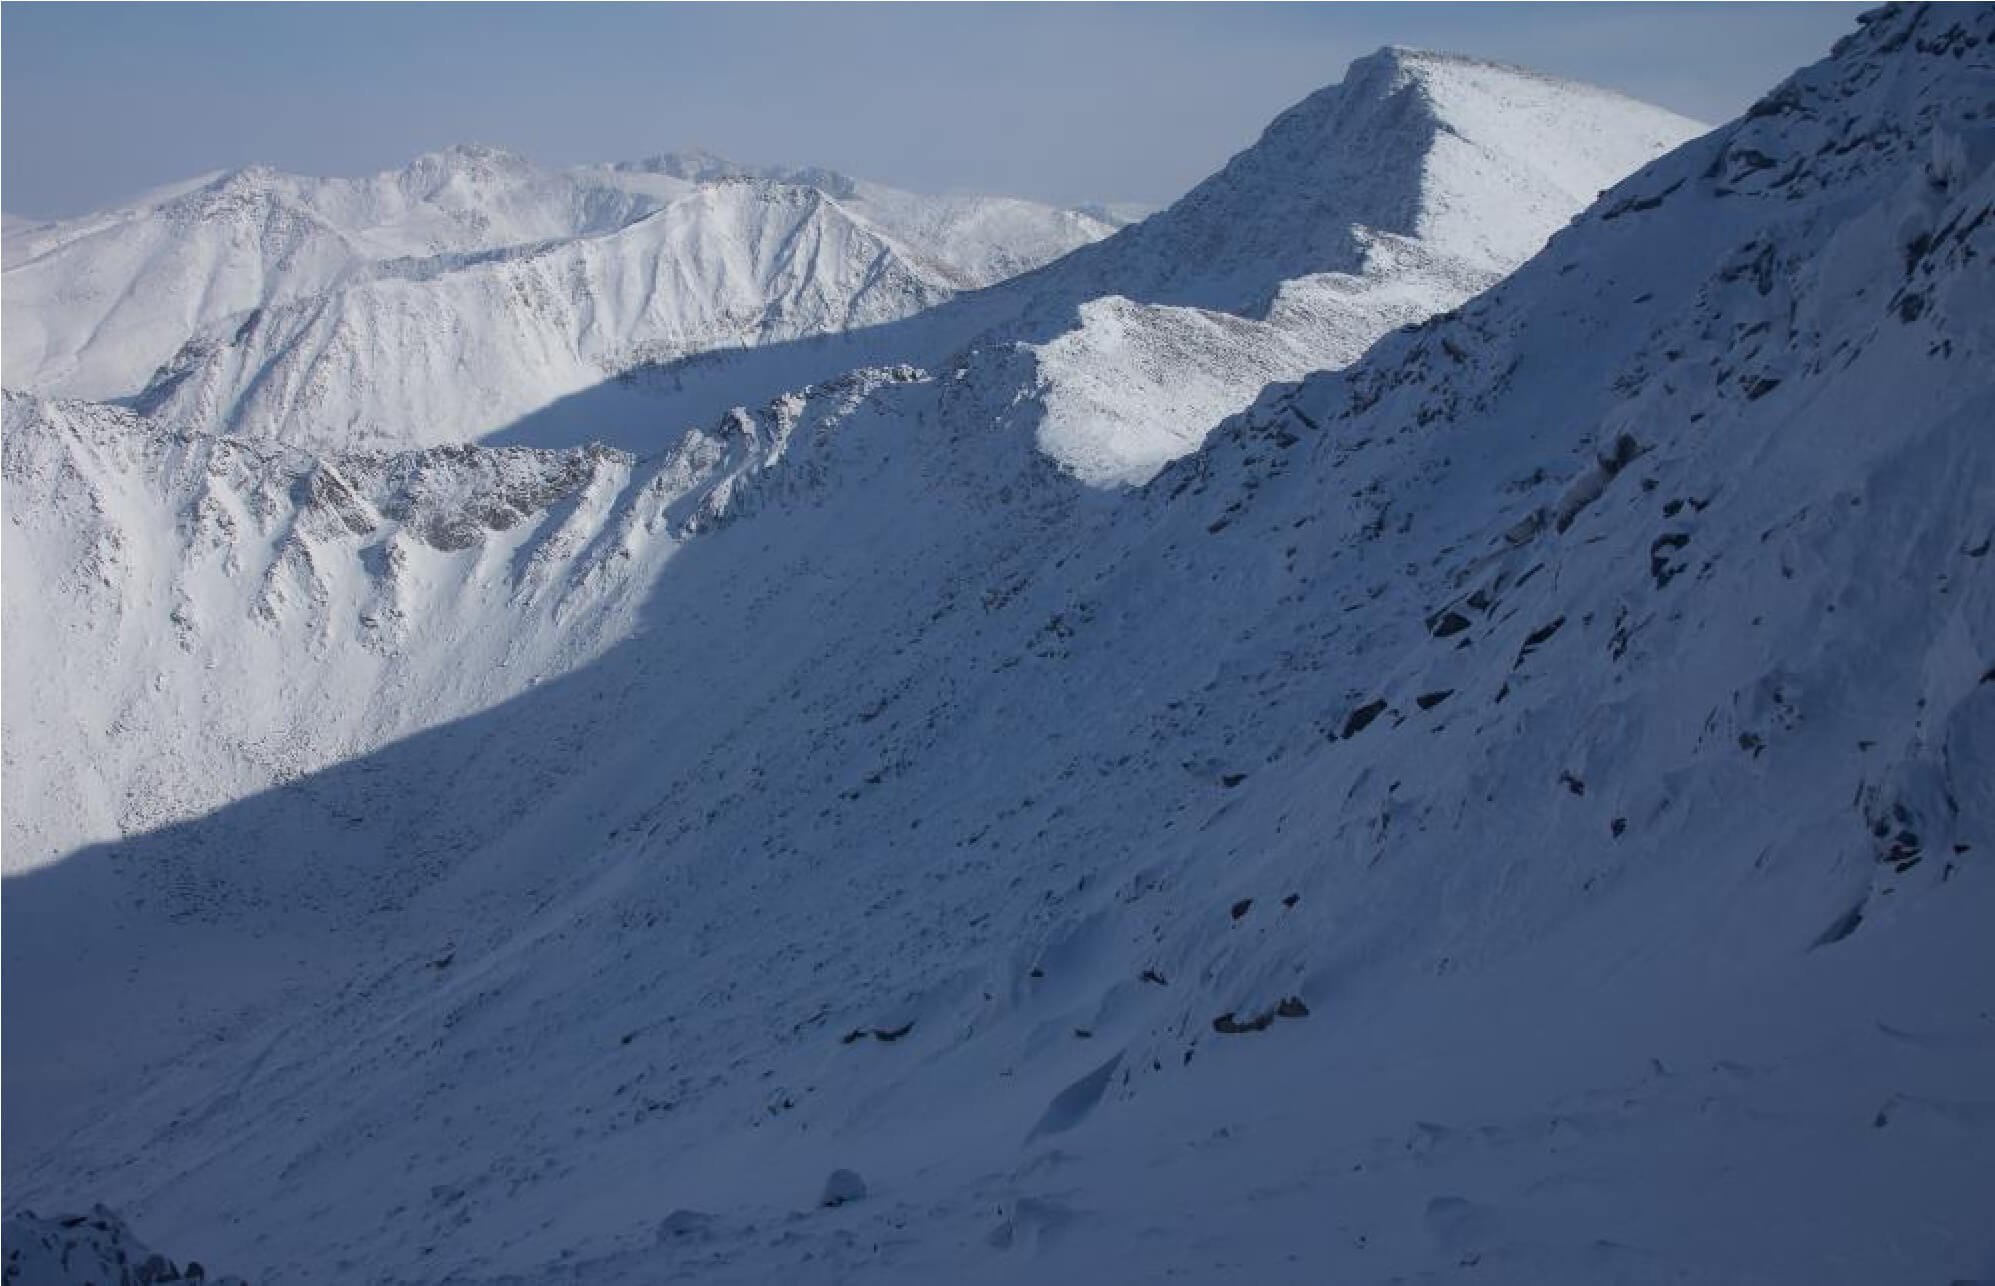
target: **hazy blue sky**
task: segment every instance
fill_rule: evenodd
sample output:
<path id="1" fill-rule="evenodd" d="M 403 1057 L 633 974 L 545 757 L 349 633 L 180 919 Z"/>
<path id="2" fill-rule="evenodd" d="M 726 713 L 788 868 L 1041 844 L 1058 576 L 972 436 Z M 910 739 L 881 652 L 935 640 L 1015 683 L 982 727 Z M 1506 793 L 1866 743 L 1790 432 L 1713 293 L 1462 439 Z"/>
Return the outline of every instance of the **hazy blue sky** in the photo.
<path id="1" fill-rule="evenodd" d="M 1738 111 L 1793 67 L 1821 56 L 1862 5 L 865 5 L 6 5 L 0 13 L 0 203 L 9 213 L 45 217 L 91 209 L 167 181 L 255 161 L 305 173 L 362 174 L 454 142 L 495 143 L 552 164 L 630 158 L 697 144 L 747 162 L 812 162 L 917 190 L 983 190 L 1065 201 L 1168 201 L 1246 144 L 1279 109 L 1340 76 L 1349 60 L 1388 42 L 1480 54 L 1608 85 L 1714 123 Z"/>

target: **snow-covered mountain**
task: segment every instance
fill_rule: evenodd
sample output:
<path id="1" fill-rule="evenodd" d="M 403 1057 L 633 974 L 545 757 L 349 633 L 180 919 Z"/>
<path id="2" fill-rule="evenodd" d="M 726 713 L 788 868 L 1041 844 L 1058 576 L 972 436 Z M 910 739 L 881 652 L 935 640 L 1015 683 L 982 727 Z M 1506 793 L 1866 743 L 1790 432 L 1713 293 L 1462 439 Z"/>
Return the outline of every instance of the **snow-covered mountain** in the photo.
<path id="1" fill-rule="evenodd" d="M 289 441 L 323 450 L 468 441 L 500 428 L 564 395 L 598 386 L 631 366 L 710 350 L 770 343 L 904 318 L 948 299 L 962 278 L 900 245 L 817 189 L 757 180 L 721 180 L 616 233 L 438 269 L 432 262 L 254 314 L 232 330 L 188 343 L 136 403 L 167 422 Z M 656 414 L 641 396 L 628 414 Z"/>
<path id="2" fill-rule="evenodd" d="M 867 182 L 818 166 L 746 166 L 698 148 L 606 166 L 616 187 L 674 195 L 675 189 L 638 176 L 657 176 L 692 184 L 748 179 L 816 188 L 895 237 L 958 270 L 972 284 L 987 285 L 1041 265 L 1111 230 L 1144 218 L 1153 210 L 1123 205 L 1054 210 L 1040 203 L 997 196 L 939 196 L 911 193 Z M 1071 215 L 1082 217 L 1078 230 Z"/>
<path id="3" fill-rule="evenodd" d="M 1268 381 L 1346 365 L 1389 330 L 1452 308 L 1521 262 L 1600 190 L 1703 128 L 1684 118 L 1589 85 L 1471 59 L 1390 47 L 1355 63 L 1344 79 L 1286 112 L 1247 150 L 1164 212 L 1045 266 L 898 323 L 747 351 L 715 351 L 642 369 L 522 421 L 498 440 L 539 444 L 576 441 L 578 425 L 634 449 L 656 449 L 660 426 L 707 422 L 734 406 L 860 367 L 909 363 L 932 369 L 954 367 L 965 349 L 1013 349 L 1031 369 L 1023 383 L 1042 417 L 1041 444 L 1056 461 L 1093 485 L 1137 484 L 1197 445 L 1218 420 L 1247 406 Z"/>
<path id="4" fill-rule="evenodd" d="M 463 447 L 335 457 L 188 432 L 102 408 L 16 397 L 7 405 L 8 851 L 39 804 L 16 775 L 83 720 L 144 718 L 136 750 L 97 740 L 117 787 L 152 745 L 155 793 L 208 727 L 225 741 L 278 701 L 298 732 L 297 776 L 197 817 L 89 847 L 6 882 L 8 1199 L 51 1211 L 110 1201 L 142 1234 L 264 1280 L 632 1281 L 1916 1281 L 1988 1276 L 1995 1039 L 1982 980 L 1995 975 L 1995 590 L 1995 259 L 1995 9 L 1890 8 L 1745 115 L 1620 182 L 1501 285 L 1331 371 L 1273 386 L 1143 486 L 1103 487 L 1045 449 L 1044 336 L 997 331 L 941 365 L 871 369 L 720 418 L 656 455 Z M 1257 306 L 1131 278 L 1073 306 L 1185 309 L 1187 362 Z M 319 768 L 320 745 L 465 716 Z M 259 773 L 210 756 L 186 775 Z"/>
<path id="5" fill-rule="evenodd" d="M 1018 294 L 1038 290 L 1030 315 L 1063 317 L 1080 300 L 1079 324 L 1033 346 L 1045 412 L 1040 444 L 1080 477 L 1096 483 L 1139 483 L 1199 444 L 1212 425 L 1247 406 L 1266 383 L 1349 364 L 1385 332 L 1454 307 L 1521 263 L 1598 192 L 1704 128 L 1689 120 L 1597 87 L 1474 59 L 1390 47 L 1353 64 L 1342 82 L 1309 97 L 1273 122 L 1258 143 L 1162 214 L 1016 283 Z"/>
<path id="6" fill-rule="evenodd" d="M 1272 121 L 1259 140 L 1164 213 L 1058 266 L 1063 279 L 1094 278 L 1085 295 L 1120 293 L 1152 303 L 1188 304 L 1252 316 L 1266 316 L 1284 284 L 1325 272 L 1357 273 L 1365 267 L 1376 234 L 1419 240 L 1486 274 L 1506 272 L 1533 253 L 1602 189 L 1704 128 L 1676 114 L 1601 88 L 1519 67 L 1445 54 L 1390 46 L 1353 63 L 1341 81 L 1310 96 Z"/>
<path id="7" fill-rule="evenodd" d="M 132 404 L 168 423 L 331 450 L 468 442 L 537 416 L 529 444 L 602 438 L 649 451 L 735 405 L 861 366 L 942 363 L 955 346 L 1000 331 L 1045 349 L 1052 447 L 1097 481 L 1140 481 L 1274 378 L 1347 363 L 1387 329 L 1454 305 L 1521 261 L 1598 190 L 1698 130 L 1690 121 L 1593 87 L 1466 59 L 1386 49 L 1280 118 L 1258 143 L 1164 214 L 1111 239 L 1113 244 L 936 317 L 934 304 L 1047 262 L 1112 230 L 1094 217 L 1011 200 L 916 197 L 818 169 L 749 169 L 697 152 L 549 176 L 503 154 L 476 152 L 474 181 L 391 175 L 359 185 L 254 175 L 263 225 L 275 209 L 338 207 L 323 225 L 390 229 L 363 267 L 305 273 L 258 293 L 239 271 L 226 306 L 208 306 Z M 71 302 L 80 252 L 36 257 L 22 310 L 84 336 L 66 347 L 109 347 L 118 331 Z M 1174 351 L 1229 334 L 1241 342 L 1206 350 L 1204 392 L 1158 417 L 1154 372 Z M 488 188 L 512 211 L 500 234 L 452 235 Z M 152 208 L 118 223 L 117 253 L 137 234 L 169 236 Z M 1065 358 L 1078 349 L 1106 382 L 1133 390 L 1109 404 Z M 791 342 L 844 333 L 795 369 L 784 369 Z M 724 355 L 769 346 L 780 350 L 740 379 Z M 375 192 L 444 194 L 410 212 Z M 266 232 L 229 230 L 230 245 L 289 244 Z M 216 252 L 180 237 L 173 253 L 209 262 Z M 100 394 L 56 381 L 26 379 L 38 392 Z M 405 246 L 411 228 L 427 239 L 427 254 Z M 344 248 L 327 244 L 325 262 L 346 265 Z M 921 312 L 918 327 L 881 326 Z M 202 296 L 176 284 L 175 304 Z"/>
<path id="8" fill-rule="evenodd" d="M 6 383 L 50 395 L 105 399 L 138 395 L 170 361 L 169 380 L 220 348 L 236 370 L 256 359 L 243 352 L 257 336 L 314 323 L 330 328 L 301 360 L 323 373 L 349 344 L 374 376 L 385 345 L 416 343 L 410 367 L 464 329 L 471 344 L 503 348 L 513 333 L 531 333 L 552 392 L 569 392 L 641 356 L 793 336 L 896 316 L 1055 257 L 1114 229 L 1095 216 L 1002 197 L 916 196 L 820 169 L 746 168 L 700 153 L 554 172 L 490 147 L 457 147 L 365 179 L 321 179 L 253 167 L 178 184 L 113 211 L 6 232 Z M 249 428 L 275 398 L 283 412 L 333 414 L 307 391 L 261 389 L 275 355 L 266 351 L 240 387 L 219 387 L 220 373 L 183 393 L 178 417 L 213 427 Z M 465 383 L 520 375 L 503 368 L 470 370 Z M 396 408 L 412 417 L 431 410 L 417 399 Z M 397 370 L 410 382 L 434 370 Z"/>
<path id="9" fill-rule="evenodd" d="M 1280 118 L 1255 145 L 1165 213 L 1044 270 L 904 322 L 805 347 L 813 369 L 838 372 L 798 394 L 782 353 L 740 375 L 716 361 L 685 375 L 683 398 L 648 378 L 602 384 L 577 399 L 570 418 L 583 440 L 627 414 L 653 427 L 663 406 L 713 410 L 663 451 L 589 454 L 588 499 L 561 519 L 562 574 L 522 582 L 513 542 L 543 539 L 523 518 L 490 544 L 464 539 L 437 564 L 397 516 L 427 503 L 395 490 L 416 478 L 430 497 L 480 497 L 520 471 L 584 484 L 581 447 L 554 453 L 363 449 L 480 420 L 498 424 L 549 385 L 601 380 L 601 370 L 549 376 L 553 334 L 662 332 L 664 314 L 700 318 L 699 301 L 739 288 L 735 309 L 823 287 L 827 263 L 870 261 L 847 242 L 868 235 L 837 203 L 886 204 L 879 191 L 818 171 L 749 171 L 698 152 L 617 167 L 618 181 L 662 200 L 679 184 L 703 184 L 634 226 L 432 277 L 386 278 L 253 316 L 236 335 L 162 382 L 156 421 L 111 409 L 17 397 L 8 404 L 7 481 L 19 504 L 8 601 L 60 603 L 17 629 L 20 664 L 63 677 L 22 684 L 14 718 L 12 860 L 17 865 L 199 812 L 517 693 L 535 676 L 569 671 L 620 637 L 664 553 L 603 522 L 661 530 L 659 515 L 737 471 L 781 459 L 796 419 L 844 415 L 852 393 L 911 369 L 951 370 L 982 406 L 1088 483 L 1142 481 L 1274 380 L 1349 362 L 1382 332 L 1456 303 L 1581 205 L 1583 194 L 1492 202 L 1487 222 L 1517 244 L 1455 253 L 1425 238 L 1484 171 L 1435 149 L 1439 138 L 1496 158 L 1517 193 L 1547 190 L 1546 172 L 1618 175 L 1690 128 L 1676 117 L 1593 88 L 1466 60 L 1387 49 Z M 299 397 L 343 408 L 330 439 L 361 439 L 359 454 L 307 436 L 317 455 L 251 434 L 217 438 L 206 430 L 239 385 L 260 424 L 286 419 Z M 1215 260 L 1225 225 L 1257 253 L 1316 237 L 1257 276 L 1238 259 L 1197 306 L 1132 300 L 1184 298 L 1183 264 Z M 759 244 L 780 235 L 787 278 L 746 283 L 704 247 Z M 855 293 L 889 317 L 920 284 L 886 274 Z M 321 509 L 323 476 L 365 493 L 364 518 Z M 326 310 L 306 345 L 266 317 Z M 349 416 L 364 405 L 422 431 L 364 430 Z M 216 666 L 245 677 L 227 702 L 207 694 Z M 1570 143 L 1588 159 L 1556 167 L 1530 158 Z M 536 300 L 533 326 L 504 326 L 522 296 Z M 762 410 L 720 410 L 747 387 Z M 484 534 L 478 499 L 459 525 Z M 613 301 L 629 299 L 627 317 L 604 321 Z M 1569 124 L 1546 122 L 1548 95 Z M 880 359 L 848 375 L 845 360 Z"/>

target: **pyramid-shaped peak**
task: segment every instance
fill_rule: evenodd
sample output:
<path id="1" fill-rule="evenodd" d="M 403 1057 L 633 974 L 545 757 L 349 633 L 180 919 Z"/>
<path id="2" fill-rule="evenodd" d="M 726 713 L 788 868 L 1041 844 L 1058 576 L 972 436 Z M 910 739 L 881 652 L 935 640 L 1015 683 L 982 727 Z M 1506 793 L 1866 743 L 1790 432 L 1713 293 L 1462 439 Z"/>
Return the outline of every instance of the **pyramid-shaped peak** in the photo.
<path id="1" fill-rule="evenodd" d="M 1322 100 L 1324 105 L 1334 101 L 1347 110 L 1366 101 L 1390 96 L 1412 85 L 1423 91 L 1419 100 L 1431 115 L 1451 125 L 1450 115 L 1478 95 L 1519 93 L 1525 97 L 1511 106 L 1528 106 L 1533 97 L 1618 102 L 1639 109 L 1642 113 L 1671 117 L 1691 128 L 1700 124 L 1600 85 L 1494 59 L 1402 45 L 1388 45 L 1351 62 L 1341 82 L 1317 93 L 1298 107 Z"/>
<path id="2" fill-rule="evenodd" d="M 1471 57 L 1389 46 L 1354 61 L 1340 82 L 1313 93 L 1277 117 L 1255 143 L 1132 236 L 1105 245 L 1096 257 L 1133 256 L 1157 267 L 1118 268 L 1111 276 L 1139 283 L 1144 298 L 1253 312 L 1265 305 L 1277 283 L 1311 273 L 1360 271 L 1374 232 L 1414 238 L 1478 271 L 1503 272 L 1526 257 L 1602 188 L 1704 129 L 1697 121 L 1598 87 Z"/>

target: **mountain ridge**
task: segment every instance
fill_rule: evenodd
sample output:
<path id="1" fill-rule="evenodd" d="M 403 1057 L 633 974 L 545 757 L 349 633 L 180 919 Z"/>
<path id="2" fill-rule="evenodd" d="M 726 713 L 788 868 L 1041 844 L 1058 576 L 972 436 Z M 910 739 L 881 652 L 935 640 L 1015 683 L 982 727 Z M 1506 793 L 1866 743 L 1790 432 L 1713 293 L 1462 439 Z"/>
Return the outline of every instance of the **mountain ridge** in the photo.
<path id="1" fill-rule="evenodd" d="M 354 179 L 321 179 L 252 165 L 168 186 L 112 210 L 12 231 L 8 238 L 8 385 L 55 395 L 102 399 L 133 395 L 188 337 L 209 328 L 231 329 L 243 314 L 338 290 L 383 261 L 486 253 L 617 233 L 701 189 L 700 183 L 600 166 L 551 171 L 498 148 L 462 145 L 421 156 L 400 168 Z M 1088 216 L 1007 198 L 919 197 L 816 169 L 767 167 L 762 177 L 815 191 L 823 183 L 869 210 L 860 216 L 910 244 L 922 270 L 953 291 L 1050 256 L 1112 228 Z M 977 233 L 978 219 L 992 220 L 1009 245 L 998 249 Z M 750 168 L 728 165 L 729 175 L 746 176 Z"/>

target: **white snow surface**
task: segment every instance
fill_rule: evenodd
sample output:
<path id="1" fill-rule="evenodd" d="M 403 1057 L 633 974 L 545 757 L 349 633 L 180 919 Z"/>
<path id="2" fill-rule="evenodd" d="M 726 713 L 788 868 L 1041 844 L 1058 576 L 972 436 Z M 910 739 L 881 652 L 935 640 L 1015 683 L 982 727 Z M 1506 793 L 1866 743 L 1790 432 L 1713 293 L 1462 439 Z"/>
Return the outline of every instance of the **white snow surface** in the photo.
<path id="1" fill-rule="evenodd" d="M 336 447 L 423 444 L 475 437 L 643 358 L 785 338 L 892 318 L 1053 258 L 1116 227 L 1095 216 L 1004 197 L 918 196 L 815 168 L 744 168 L 700 152 L 556 172 L 494 148 L 462 145 L 367 179 L 322 179 L 251 167 L 170 186 L 113 211 L 5 232 L 6 380 L 9 387 L 64 397 L 131 398 L 161 380 L 144 401 L 182 423 Z M 416 393 L 439 378 L 468 400 L 461 405 Z"/>
<path id="2" fill-rule="evenodd" d="M 459 446 L 318 454 L 25 395 L 6 404 L 6 1187 L 10 1209 L 116 1206 L 143 1235 L 263 1281 L 1915 1282 L 1995 1276 L 1985 1197 L 1995 1186 L 1995 587 L 1995 9 L 1888 8 L 1737 121 L 1640 169 L 1488 293 L 1379 343 L 1347 369 L 1273 385 L 1139 486 L 1105 487 L 1044 452 L 1046 361 L 1070 367 L 1074 397 L 1116 398 L 1089 369 L 1118 361 L 1205 415 L 1224 405 L 1210 352 L 1279 310 L 1283 281 L 1362 294 L 1364 255 L 1425 249 L 1420 226 L 1342 225 L 1352 256 L 1269 269 L 1214 259 L 1212 282 L 1109 272 L 1128 232 L 1026 278 L 1095 277 L 1036 297 L 1086 316 L 1082 333 L 1001 331 L 942 361 L 872 367 L 724 415 L 650 453 Z M 1113 350 L 1136 330 L 1167 337 L 1183 383 Z"/>

